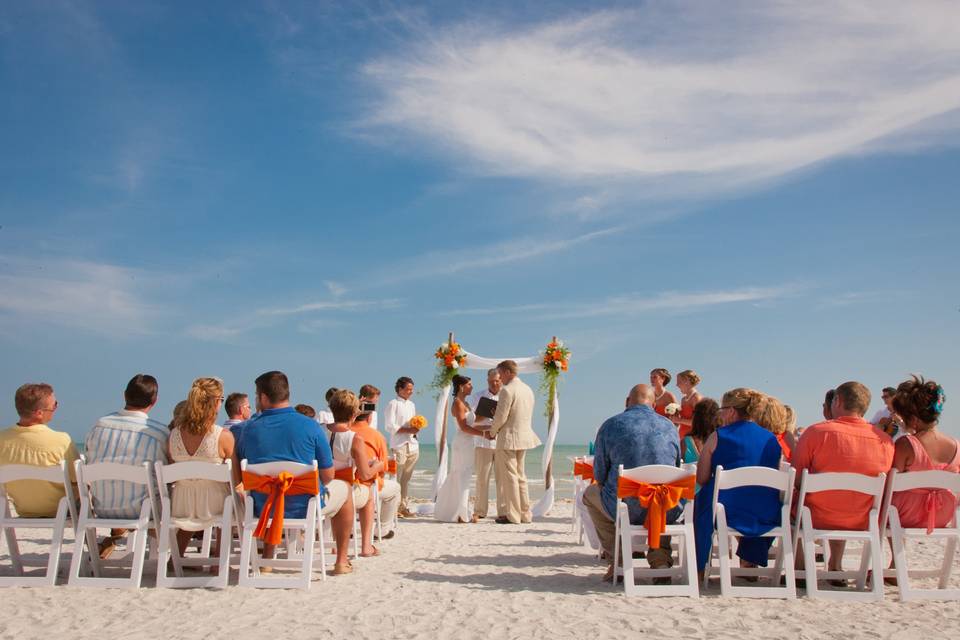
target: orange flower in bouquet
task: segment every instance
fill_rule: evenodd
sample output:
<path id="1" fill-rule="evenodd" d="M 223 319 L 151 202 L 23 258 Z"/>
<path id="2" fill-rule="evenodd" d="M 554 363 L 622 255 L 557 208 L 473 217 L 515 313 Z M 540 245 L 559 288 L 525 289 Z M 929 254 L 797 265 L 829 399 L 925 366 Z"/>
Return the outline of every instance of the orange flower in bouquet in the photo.
<path id="1" fill-rule="evenodd" d="M 421 430 L 427 426 L 427 421 L 425 417 L 421 415 L 417 415 L 411 418 L 409 423 L 411 427 Z"/>

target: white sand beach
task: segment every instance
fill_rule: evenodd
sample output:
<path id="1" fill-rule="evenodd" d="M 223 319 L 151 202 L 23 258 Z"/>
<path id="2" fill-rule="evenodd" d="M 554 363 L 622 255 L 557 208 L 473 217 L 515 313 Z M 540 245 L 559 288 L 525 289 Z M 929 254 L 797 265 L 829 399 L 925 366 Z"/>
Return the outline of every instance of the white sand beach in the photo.
<path id="1" fill-rule="evenodd" d="M 355 574 L 315 581 L 309 591 L 240 589 L 234 585 L 223 591 L 195 589 L 171 590 L 153 588 L 152 566 L 139 591 L 68 588 L 4 588 L 0 637 L 18 639 L 60 637 L 79 639 L 162 637 L 175 638 L 221 638 L 249 634 L 263 637 L 306 638 L 349 637 L 358 639 L 463 637 L 468 638 L 680 637 L 689 638 L 859 638 L 922 639 L 955 638 L 960 634 L 960 606 L 955 602 L 901 603 L 894 587 L 886 587 L 886 600 L 876 604 L 815 601 L 802 596 L 794 602 L 721 598 L 715 587 L 696 600 L 681 598 L 626 598 L 621 588 L 600 582 L 603 567 L 570 534 L 570 503 L 561 503 L 548 516 L 529 525 L 499 526 L 490 519 L 476 525 L 444 524 L 424 517 L 402 521 L 400 535 L 381 544 L 382 557 L 354 560 Z M 917 559 L 937 552 L 933 545 L 915 545 Z M 960 562 L 951 583 L 960 586 Z M 21 547 L 26 554 L 37 549 L 30 544 Z"/>

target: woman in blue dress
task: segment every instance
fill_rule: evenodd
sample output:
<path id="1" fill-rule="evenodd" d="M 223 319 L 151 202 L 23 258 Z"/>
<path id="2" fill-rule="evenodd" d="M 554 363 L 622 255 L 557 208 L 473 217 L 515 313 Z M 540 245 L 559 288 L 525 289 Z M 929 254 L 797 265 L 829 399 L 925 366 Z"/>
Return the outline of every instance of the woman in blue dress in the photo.
<path id="1" fill-rule="evenodd" d="M 698 571 L 701 575 L 710 559 L 714 533 L 713 499 L 716 466 L 722 466 L 725 470 L 751 466 L 763 466 L 779 469 L 781 450 L 774 434 L 750 420 L 763 407 L 764 395 L 752 389 L 736 388 L 723 395 L 720 408 L 722 426 L 709 437 L 702 447 L 697 472 L 697 479 L 701 487 L 694 504 L 694 521 Z M 744 534 L 740 539 L 737 552 L 743 566 L 766 566 L 772 538 L 752 537 L 760 536 L 780 524 L 781 503 L 778 490 L 762 487 L 742 487 L 719 492 L 718 500 L 724 505 L 728 525 Z"/>

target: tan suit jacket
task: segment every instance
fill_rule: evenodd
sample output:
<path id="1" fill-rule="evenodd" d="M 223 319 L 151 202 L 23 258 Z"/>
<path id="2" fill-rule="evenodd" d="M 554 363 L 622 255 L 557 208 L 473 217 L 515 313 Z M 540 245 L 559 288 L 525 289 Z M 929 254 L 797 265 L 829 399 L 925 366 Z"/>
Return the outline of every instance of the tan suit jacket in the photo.
<path id="1" fill-rule="evenodd" d="M 532 429 L 532 418 L 535 401 L 534 392 L 517 376 L 510 383 L 503 386 L 500 393 L 491 431 L 496 436 L 497 450 L 524 450 L 534 448 L 540 445 L 541 441 Z"/>

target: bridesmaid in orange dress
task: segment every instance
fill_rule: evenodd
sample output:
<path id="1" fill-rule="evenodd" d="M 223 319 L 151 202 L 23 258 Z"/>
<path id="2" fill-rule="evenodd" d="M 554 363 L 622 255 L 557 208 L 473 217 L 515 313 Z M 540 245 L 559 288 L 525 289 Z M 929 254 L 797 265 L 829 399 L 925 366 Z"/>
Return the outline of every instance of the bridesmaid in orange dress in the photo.
<path id="1" fill-rule="evenodd" d="M 671 381 L 672 377 L 668 370 L 664 368 L 655 368 L 650 373 L 650 382 L 655 395 L 654 408 L 655 412 L 662 416 L 670 418 L 666 412 L 666 408 L 669 404 L 676 403 L 676 399 L 674 395 L 666 389 L 666 385 Z"/>
<path id="2" fill-rule="evenodd" d="M 682 393 L 681 402 L 681 409 L 679 413 L 671 418 L 679 428 L 679 437 L 681 440 L 690 433 L 692 426 L 692 420 L 695 406 L 701 401 L 702 397 L 696 387 L 700 383 L 701 379 L 699 375 L 692 370 L 685 370 L 677 374 L 677 386 Z"/>

